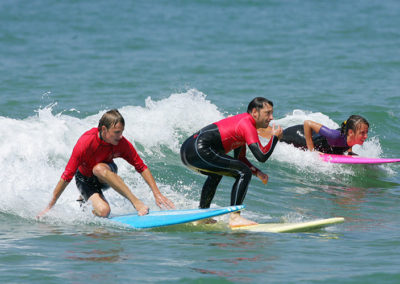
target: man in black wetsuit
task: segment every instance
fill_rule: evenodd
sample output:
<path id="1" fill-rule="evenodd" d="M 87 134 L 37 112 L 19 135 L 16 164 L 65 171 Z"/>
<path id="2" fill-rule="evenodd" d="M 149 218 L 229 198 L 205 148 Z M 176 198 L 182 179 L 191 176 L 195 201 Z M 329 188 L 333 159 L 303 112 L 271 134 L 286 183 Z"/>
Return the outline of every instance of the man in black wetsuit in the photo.
<path id="1" fill-rule="evenodd" d="M 209 208 L 217 187 L 223 176 L 230 176 L 236 179 L 231 192 L 231 205 L 239 205 L 243 203 L 252 174 L 256 175 L 259 178 L 266 184 L 268 180 L 268 176 L 249 162 L 246 157 L 246 144 L 258 161 L 265 162 L 271 155 L 278 140 L 282 133 L 281 127 L 273 125 L 272 132 L 272 138 L 266 146 L 262 146 L 258 136 L 257 129 L 268 127 L 269 123 L 273 118 L 273 103 L 265 98 L 257 97 L 251 101 L 248 106 L 247 113 L 244 113 L 229 117 L 207 126 L 187 139 L 183 144 L 181 148 L 181 157 L 184 164 L 190 168 L 198 172 L 208 176 L 201 193 L 200 208 Z M 239 213 L 232 213 L 230 220 L 230 226 L 252 225 L 257 223 L 241 217 Z M 234 149 L 234 158 L 226 154 Z"/>

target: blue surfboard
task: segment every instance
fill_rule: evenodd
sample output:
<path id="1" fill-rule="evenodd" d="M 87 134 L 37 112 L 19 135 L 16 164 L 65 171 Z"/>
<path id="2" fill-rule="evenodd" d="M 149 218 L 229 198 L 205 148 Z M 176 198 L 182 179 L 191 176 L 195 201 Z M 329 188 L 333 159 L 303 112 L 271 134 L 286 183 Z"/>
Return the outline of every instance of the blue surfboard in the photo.
<path id="1" fill-rule="evenodd" d="M 233 206 L 217 208 L 201 209 L 172 210 L 154 211 L 150 211 L 149 214 L 143 216 L 139 216 L 136 214 L 132 214 L 116 216 L 110 218 L 112 221 L 137 229 L 151 228 L 165 226 L 180 224 L 199 220 L 217 216 L 241 210 L 246 207 L 243 205 L 236 205 L 238 206 Z"/>

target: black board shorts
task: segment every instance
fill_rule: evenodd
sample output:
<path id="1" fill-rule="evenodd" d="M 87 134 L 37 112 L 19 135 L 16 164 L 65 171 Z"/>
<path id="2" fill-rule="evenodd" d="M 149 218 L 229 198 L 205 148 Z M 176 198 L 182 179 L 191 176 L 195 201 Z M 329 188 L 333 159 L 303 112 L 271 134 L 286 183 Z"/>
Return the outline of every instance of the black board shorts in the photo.
<path id="1" fill-rule="evenodd" d="M 108 184 L 100 182 L 97 177 L 93 175 L 90 177 L 85 176 L 81 174 L 79 170 L 78 169 L 75 175 L 75 179 L 77 187 L 85 201 L 87 201 L 93 194 L 98 193 L 102 196 L 103 196 L 103 190 L 107 190 L 110 186 Z M 117 173 L 118 169 L 117 165 L 113 162 L 109 163 L 106 164 L 111 167 L 112 172 Z"/>

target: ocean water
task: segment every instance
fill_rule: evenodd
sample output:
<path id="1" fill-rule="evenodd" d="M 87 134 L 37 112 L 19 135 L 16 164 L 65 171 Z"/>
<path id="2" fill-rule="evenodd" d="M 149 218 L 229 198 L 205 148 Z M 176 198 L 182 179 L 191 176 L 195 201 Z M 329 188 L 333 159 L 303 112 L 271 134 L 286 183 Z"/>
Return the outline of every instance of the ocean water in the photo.
<path id="1" fill-rule="evenodd" d="M 0 1 L 0 282 L 5 283 L 400 283 L 400 188 L 399 165 L 359 166 L 324 164 L 312 153 L 303 152 L 288 145 L 278 144 L 271 158 L 263 165 L 248 153 L 249 159 L 271 177 L 266 186 L 253 177 L 245 201 L 244 216 L 260 222 L 296 222 L 339 216 L 347 218 L 345 223 L 314 232 L 286 234 L 232 232 L 226 229 L 211 230 L 186 225 L 154 230 L 130 230 L 116 226 L 107 220 L 93 217 L 89 210 L 82 210 L 76 200 L 78 193 L 74 181 L 69 185 L 51 212 L 40 222 L 34 217 L 46 206 L 68 160 L 75 142 L 84 131 L 96 126 L 101 115 L 110 108 L 118 108 L 126 120 L 125 135 L 134 145 L 151 170 L 161 191 L 181 209 L 197 208 L 201 188 L 205 178 L 187 169 L 180 160 L 179 149 L 185 138 L 202 127 L 219 119 L 245 111 L 250 100 L 256 96 L 264 96 L 274 102 L 274 123 L 286 127 L 311 119 L 335 128 L 351 114 L 363 114 L 370 122 L 369 138 L 365 144 L 353 149 L 362 156 L 400 158 L 400 85 L 400 3 L 394 0 L 380 1 L 275 0 L 117 1 Z M 150 191 L 140 176 L 124 160 L 116 160 L 120 174 L 136 195 L 154 210 L 158 210 Z M 114 214 L 132 213 L 132 205 L 110 189 L 105 193 Z M 223 178 L 211 206 L 228 206 L 233 179 Z M 223 224 L 228 220 L 225 216 L 217 219 Z"/>

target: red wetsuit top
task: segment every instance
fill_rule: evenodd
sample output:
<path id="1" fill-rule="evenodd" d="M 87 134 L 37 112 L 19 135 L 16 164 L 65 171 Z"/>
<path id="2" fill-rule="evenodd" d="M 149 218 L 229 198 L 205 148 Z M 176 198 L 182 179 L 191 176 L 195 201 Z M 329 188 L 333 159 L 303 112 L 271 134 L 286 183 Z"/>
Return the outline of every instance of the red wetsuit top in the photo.
<path id="1" fill-rule="evenodd" d="M 254 143 L 258 143 L 259 147 L 265 155 L 271 148 L 273 138 L 269 142 L 264 148 L 260 142 L 256 127 L 256 123 L 253 117 L 248 113 L 243 113 L 223 119 L 215 123 L 218 127 L 221 137 L 222 143 L 226 154 L 227 153 L 234 149 L 238 148 L 244 145 L 250 145 Z"/>
<path id="2" fill-rule="evenodd" d="M 110 163 L 115 158 L 121 157 L 134 166 L 136 170 L 141 173 L 148 168 L 144 163 L 131 143 L 124 137 L 123 137 L 116 146 L 105 142 L 99 138 L 99 132 L 97 128 L 93 128 L 82 135 L 78 140 L 74 148 L 71 156 L 61 178 L 66 181 L 71 181 L 78 168 L 82 175 L 89 177 L 93 175 L 93 169 L 96 164 L 101 163 Z"/>
<path id="3" fill-rule="evenodd" d="M 256 123 L 253 117 L 248 113 L 244 113 L 226 118 L 214 123 L 218 127 L 225 153 L 227 153 L 235 149 L 242 147 L 240 153 L 238 158 L 247 164 L 252 169 L 253 173 L 257 170 L 245 157 L 246 151 L 246 147 L 241 146 L 249 145 L 247 146 L 253 145 L 250 148 L 255 157 L 260 161 L 265 161 L 271 154 L 278 140 L 276 136 L 273 137 L 266 146 L 262 146 L 256 128 Z"/>

